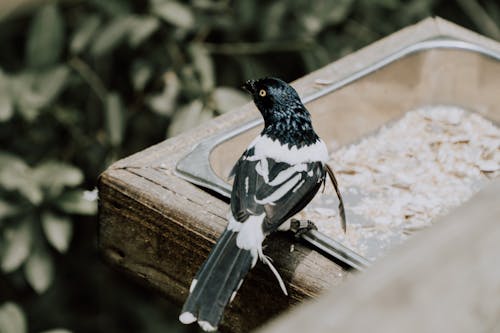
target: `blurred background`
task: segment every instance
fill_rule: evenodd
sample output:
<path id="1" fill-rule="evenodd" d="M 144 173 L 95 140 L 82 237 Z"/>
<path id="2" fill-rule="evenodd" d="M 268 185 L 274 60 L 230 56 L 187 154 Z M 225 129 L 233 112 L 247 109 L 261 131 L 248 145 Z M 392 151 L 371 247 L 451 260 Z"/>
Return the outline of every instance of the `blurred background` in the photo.
<path id="1" fill-rule="evenodd" d="M 0 333 L 135 332 L 192 332 L 197 330 L 177 324 L 178 308 L 129 278 L 108 268 L 101 260 L 97 248 L 97 219 L 94 187 L 99 174 L 114 161 L 191 128 L 249 100 L 238 88 L 246 79 L 272 75 L 291 81 L 393 32 L 427 17 L 437 15 L 500 41 L 500 4 L 495 0 L 336 0 L 288 0 L 266 1 L 194 0 L 190 1 L 158 0 L 78 0 L 56 1 L 28 0 L 1 0 L 0 8 Z"/>

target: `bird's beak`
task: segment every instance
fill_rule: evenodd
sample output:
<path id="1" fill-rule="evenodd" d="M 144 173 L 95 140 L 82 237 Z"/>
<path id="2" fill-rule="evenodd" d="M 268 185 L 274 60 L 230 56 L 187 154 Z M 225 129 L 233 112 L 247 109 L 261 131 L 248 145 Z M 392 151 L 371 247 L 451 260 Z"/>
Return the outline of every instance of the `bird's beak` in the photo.
<path id="1" fill-rule="evenodd" d="M 248 80 L 243 84 L 242 88 L 246 90 L 251 94 L 254 94 L 255 92 L 255 80 Z"/>

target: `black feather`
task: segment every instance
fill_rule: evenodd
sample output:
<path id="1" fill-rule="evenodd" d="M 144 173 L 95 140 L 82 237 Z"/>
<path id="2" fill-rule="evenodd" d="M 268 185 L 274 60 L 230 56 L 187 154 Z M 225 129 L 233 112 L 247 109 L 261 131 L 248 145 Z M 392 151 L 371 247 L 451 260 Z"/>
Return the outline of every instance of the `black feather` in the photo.
<path id="1" fill-rule="evenodd" d="M 212 250 L 208 258 L 202 266 L 196 276 L 197 283 L 189 295 L 183 307 L 181 315 L 185 313 L 191 313 L 198 321 L 209 323 L 212 327 L 217 328 L 222 316 L 224 309 L 230 301 L 232 294 L 236 291 L 244 277 L 250 269 L 252 264 L 252 256 L 250 251 L 241 249 L 237 247 L 236 242 L 237 233 L 226 229 Z"/>

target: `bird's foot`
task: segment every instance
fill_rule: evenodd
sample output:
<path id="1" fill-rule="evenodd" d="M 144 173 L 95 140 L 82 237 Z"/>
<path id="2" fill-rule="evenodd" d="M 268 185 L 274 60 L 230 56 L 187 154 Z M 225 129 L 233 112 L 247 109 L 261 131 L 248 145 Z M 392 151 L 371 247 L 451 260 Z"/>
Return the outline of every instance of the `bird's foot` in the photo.
<path id="1" fill-rule="evenodd" d="M 300 238 L 303 234 L 311 230 L 318 230 L 317 226 L 313 222 L 309 220 L 305 220 L 291 219 L 290 224 L 290 230 L 294 233 L 296 238 Z"/>

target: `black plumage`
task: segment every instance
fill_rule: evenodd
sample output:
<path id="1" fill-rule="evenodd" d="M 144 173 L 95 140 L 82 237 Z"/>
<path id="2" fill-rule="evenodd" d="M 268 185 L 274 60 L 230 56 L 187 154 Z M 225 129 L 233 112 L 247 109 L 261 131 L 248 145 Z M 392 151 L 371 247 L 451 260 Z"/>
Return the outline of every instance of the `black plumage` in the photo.
<path id="1" fill-rule="evenodd" d="M 230 174 L 234 177 L 228 226 L 194 279 L 188 298 L 185 303 L 180 318 L 181 322 L 186 323 L 197 321 L 202 328 L 207 331 L 216 330 L 226 306 L 234 296 L 248 271 L 254 266 L 259 258 L 271 268 L 277 277 L 285 294 L 286 289 L 279 275 L 262 251 L 262 243 L 265 237 L 276 230 L 287 220 L 304 208 L 312 199 L 324 182 L 328 173 L 336 186 L 336 181 L 327 166 L 328 154 L 326 146 L 313 129 L 309 113 L 301 101 L 296 91 L 284 81 L 274 78 L 265 78 L 255 81 L 247 81 L 245 87 L 251 94 L 264 119 L 264 128 L 260 135 L 252 142 L 237 162 Z M 337 186 L 336 188 L 341 203 L 340 210 L 343 219 L 343 206 Z"/>

